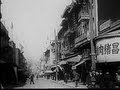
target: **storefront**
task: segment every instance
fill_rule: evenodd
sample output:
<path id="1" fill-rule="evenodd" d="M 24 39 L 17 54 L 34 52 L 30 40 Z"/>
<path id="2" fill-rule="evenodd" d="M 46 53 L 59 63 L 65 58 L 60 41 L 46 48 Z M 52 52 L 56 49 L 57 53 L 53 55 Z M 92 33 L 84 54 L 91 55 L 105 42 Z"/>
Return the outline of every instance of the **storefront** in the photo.
<path id="1" fill-rule="evenodd" d="M 77 73 L 79 73 L 81 81 L 82 82 L 85 84 L 87 75 L 88 75 L 88 73 L 91 69 L 91 63 L 90 50 L 89 48 L 83 48 L 81 52 L 81 58 L 79 62 L 73 66 L 72 65 L 72 69 L 75 69 Z"/>
<path id="2" fill-rule="evenodd" d="M 62 71 L 63 75 L 67 74 L 67 80 L 72 80 L 72 76 L 73 78 L 72 73 L 72 66 L 78 63 L 79 63 L 79 62 L 81 58 L 81 56 L 76 54 L 77 55 L 74 55 L 64 59 L 65 60 L 60 61 L 59 64 L 62 68 Z"/>
<path id="3" fill-rule="evenodd" d="M 57 75 L 57 79 L 59 80 L 63 79 L 63 68 L 59 65 L 53 65 L 52 67 L 51 65 L 51 70 L 54 72 L 52 73 L 51 74 L 52 79 L 55 79 L 56 77 L 56 73 Z"/>
<path id="4" fill-rule="evenodd" d="M 96 66 L 97 64 L 97 69 L 100 69 L 106 72 L 106 71 L 115 72 L 118 68 L 119 65 L 120 67 L 120 34 L 116 34 L 114 35 L 109 35 L 101 36 L 96 39 L 96 55 L 97 61 Z"/>

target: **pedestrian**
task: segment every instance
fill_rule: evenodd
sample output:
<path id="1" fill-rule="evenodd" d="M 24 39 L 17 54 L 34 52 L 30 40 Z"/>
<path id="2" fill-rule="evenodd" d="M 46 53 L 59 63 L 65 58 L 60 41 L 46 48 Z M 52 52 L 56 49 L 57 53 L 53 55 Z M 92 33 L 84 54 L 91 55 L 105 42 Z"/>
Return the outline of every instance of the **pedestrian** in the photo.
<path id="1" fill-rule="evenodd" d="M 96 84 L 100 87 L 98 88 L 103 88 L 104 85 L 102 80 L 103 76 L 101 69 L 98 73 L 98 75 L 96 72 Z"/>
<path id="2" fill-rule="evenodd" d="M 116 75 L 116 80 L 115 84 L 116 88 L 120 88 L 120 72 L 117 72 Z"/>
<path id="3" fill-rule="evenodd" d="M 92 72 L 89 72 L 89 73 L 86 78 L 86 83 L 88 88 L 91 86 L 92 82 L 91 83 Z"/>
<path id="4" fill-rule="evenodd" d="M 97 70 L 96 72 L 96 76 L 95 74 L 96 82 L 96 87 L 99 88 L 100 88 L 100 81 L 101 77 L 99 72 Z"/>
<path id="5" fill-rule="evenodd" d="M 30 77 L 30 84 L 33 83 L 34 85 L 34 75 L 33 73 Z"/>
<path id="6" fill-rule="evenodd" d="M 103 79 L 104 87 L 102 88 L 113 88 L 113 79 L 109 72 L 107 72 L 103 75 Z"/>
<path id="7" fill-rule="evenodd" d="M 68 80 L 67 81 L 68 77 L 66 76 L 68 76 L 66 72 L 64 74 L 64 80 L 66 84 Z"/>
<path id="8" fill-rule="evenodd" d="M 87 87 L 90 88 L 97 88 L 96 81 L 96 72 L 94 71 L 90 71 L 86 79 Z"/>
<path id="9" fill-rule="evenodd" d="M 37 81 L 39 77 L 39 74 L 37 74 L 36 77 Z"/>
<path id="10" fill-rule="evenodd" d="M 80 75 L 74 70 L 73 69 L 73 74 L 75 83 L 75 87 L 78 87 L 79 81 L 79 77 Z"/>
<path id="11" fill-rule="evenodd" d="M 90 78 L 88 88 L 98 88 L 98 85 L 96 85 L 96 72 L 95 71 L 91 71 L 89 77 Z"/>
<path id="12" fill-rule="evenodd" d="M 86 84 L 87 72 L 84 70 L 83 69 L 81 76 L 81 80 L 83 83 L 83 85 L 87 85 Z"/>

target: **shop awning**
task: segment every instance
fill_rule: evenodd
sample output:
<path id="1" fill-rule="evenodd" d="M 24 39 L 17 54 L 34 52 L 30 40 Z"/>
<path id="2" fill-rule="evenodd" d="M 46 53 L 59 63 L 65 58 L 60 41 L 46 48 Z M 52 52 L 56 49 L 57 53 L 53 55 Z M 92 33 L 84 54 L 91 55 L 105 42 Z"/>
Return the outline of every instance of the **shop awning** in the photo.
<path id="1" fill-rule="evenodd" d="M 45 73 L 52 73 L 54 71 L 50 70 L 46 70 Z"/>
<path id="2" fill-rule="evenodd" d="M 76 67 L 84 63 L 86 61 L 91 59 L 88 58 L 84 58 L 86 59 L 83 59 L 77 64 L 73 66 Z"/>
<path id="3" fill-rule="evenodd" d="M 58 65 L 63 65 L 67 63 L 67 61 L 62 61 L 58 63 L 60 64 Z"/>
<path id="4" fill-rule="evenodd" d="M 59 65 L 57 65 L 60 69 L 60 70 L 64 69 Z"/>
<path id="5" fill-rule="evenodd" d="M 82 57 L 79 55 L 76 56 L 71 58 L 70 58 L 65 61 L 69 62 L 79 62 L 80 61 Z"/>
<path id="6" fill-rule="evenodd" d="M 61 70 L 64 69 L 59 65 L 55 66 L 53 66 L 52 65 L 51 70 L 54 71 L 57 69 L 57 72 L 58 71 L 57 67 L 58 68 Z"/>

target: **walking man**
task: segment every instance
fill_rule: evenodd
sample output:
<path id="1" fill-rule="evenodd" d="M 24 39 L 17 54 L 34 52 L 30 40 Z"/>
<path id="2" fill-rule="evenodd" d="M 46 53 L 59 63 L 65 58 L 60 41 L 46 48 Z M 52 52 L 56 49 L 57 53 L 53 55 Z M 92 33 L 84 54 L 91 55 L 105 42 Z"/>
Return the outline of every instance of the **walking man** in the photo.
<path id="1" fill-rule="evenodd" d="M 78 87 L 79 79 L 79 75 L 74 69 L 73 71 L 74 79 L 75 83 L 75 87 Z"/>
<path id="2" fill-rule="evenodd" d="M 66 72 L 65 71 L 64 78 L 65 83 L 67 83 L 68 76 Z"/>
<path id="3" fill-rule="evenodd" d="M 39 77 L 39 74 L 37 74 L 36 77 L 37 81 Z"/>
<path id="4" fill-rule="evenodd" d="M 108 72 L 106 72 L 103 77 L 104 88 L 113 88 L 113 79 L 110 73 Z"/>
<path id="5" fill-rule="evenodd" d="M 33 73 L 30 77 L 30 84 L 33 83 L 34 85 L 34 75 Z"/>

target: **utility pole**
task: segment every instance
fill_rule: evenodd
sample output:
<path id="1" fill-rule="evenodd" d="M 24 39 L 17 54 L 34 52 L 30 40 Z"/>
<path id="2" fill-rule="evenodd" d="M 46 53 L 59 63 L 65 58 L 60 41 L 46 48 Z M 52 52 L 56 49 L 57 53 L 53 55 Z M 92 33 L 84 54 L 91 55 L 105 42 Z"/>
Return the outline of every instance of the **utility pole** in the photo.
<path id="1" fill-rule="evenodd" d="M 90 18 L 89 25 L 90 29 L 89 27 L 90 31 L 90 37 L 91 51 L 91 55 L 92 63 L 91 70 L 94 70 L 92 71 L 96 70 L 96 65 L 95 58 L 96 56 L 95 51 L 95 47 L 93 41 L 93 40 L 95 36 L 93 35 L 95 35 L 95 31 L 93 27 L 93 6 L 94 0 L 93 1 L 92 3 L 92 0 L 89 0 L 89 4 L 90 2 L 89 7 L 89 12 Z"/>

